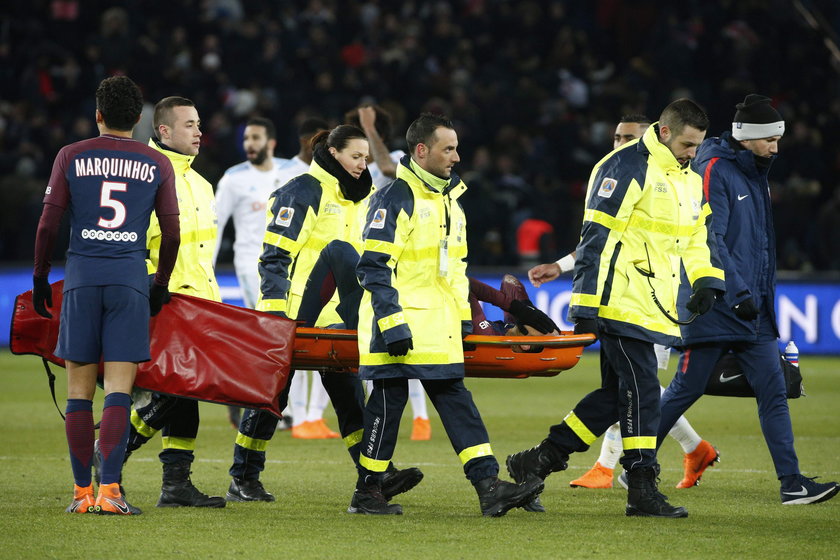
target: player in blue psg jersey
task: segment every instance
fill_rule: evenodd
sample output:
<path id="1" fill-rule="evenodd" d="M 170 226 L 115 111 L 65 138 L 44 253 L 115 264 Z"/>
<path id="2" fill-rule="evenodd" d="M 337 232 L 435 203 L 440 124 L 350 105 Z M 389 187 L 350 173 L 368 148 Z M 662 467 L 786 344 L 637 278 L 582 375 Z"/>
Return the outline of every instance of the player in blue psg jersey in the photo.
<path id="1" fill-rule="evenodd" d="M 180 239 L 178 210 L 173 169 L 167 157 L 131 138 L 132 130 L 139 120 L 143 103 L 140 90 L 131 79 L 121 76 L 103 80 L 96 91 L 96 120 L 101 136 L 64 146 L 55 159 L 36 236 L 33 306 L 40 315 L 51 318 L 52 296 L 49 283 L 50 259 L 63 213 L 70 210 L 70 243 L 67 255 L 58 344 L 54 353 L 65 360 L 68 378 L 66 432 L 75 484 L 73 501 L 67 512 L 137 515 L 141 511 L 126 502 L 118 485 L 127 441 L 131 393 L 138 362 L 150 360 L 149 317 L 157 313 L 168 298 L 168 280 L 176 260 Z M 102 475 L 98 496 L 94 499 L 91 471 L 94 443 L 92 404 L 100 359 L 104 361 L 105 397 L 100 427 L 100 447 L 102 455 Z M 151 286 L 145 269 L 146 232 L 153 209 L 158 215 L 163 233 L 160 263 Z"/>

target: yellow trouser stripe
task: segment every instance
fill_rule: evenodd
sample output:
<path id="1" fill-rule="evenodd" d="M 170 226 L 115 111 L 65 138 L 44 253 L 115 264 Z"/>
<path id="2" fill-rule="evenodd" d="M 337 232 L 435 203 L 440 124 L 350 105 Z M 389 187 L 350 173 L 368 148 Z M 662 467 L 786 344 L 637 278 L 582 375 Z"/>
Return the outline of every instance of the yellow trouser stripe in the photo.
<path id="1" fill-rule="evenodd" d="M 592 307 L 596 308 L 599 307 L 601 297 L 593 294 L 573 293 L 570 299 L 570 306 L 575 306 Z"/>
<path id="2" fill-rule="evenodd" d="M 400 255 L 402 251 L 400 247 L 392 243 L 380 240 L 370 239 L 366 239 L 364 243 L 364 250 L 369 251 L 382 253 L 393 256 Z"/>
<path id="3" fill-rule="evenodd" d="M 257 301 L 256 309 L 260 311 L 276 311 L 287 312 L 287 300 L 283 299 L 261 299 Z"/>
<path id="4" fill-rule="evenodd" d="M 622 438 L 623 448 L 624 450 L 643 449 L 656 449 L 657 436 L 638 436 L 636 437 L 632 437 Z"/>
<path id="5" fill-rule="evenodd" d="M 268 440 L 259 439 L 246 436 L 238 432 L 235 442 L 238 445 L 244 448 L 255 451 L 264 452 L 266 449 L 269 442 Z"/>
<path id="6" fill-rule="evenodd" d="M 462 463 L 464 464 L 473 459 L 486 456 L 492 456 L 493 454 L 490 443 L 484 443 L 475 446 L 469 447 L 461 451 L 458 456 Z"/>
<path id="7" fill-rule="evenodd" d="M 132 409 L 130 416 L 130 421 L 132 425 L 139 434 L 147 438 L 151 438 L 159 431 L 153 428 L 144 422 L 136 410 Z"/>
<path id="8" fill-rule="evenodd" d="M 563 420 L 581 440 L 587 445 L 591 445 L 598 437 L 590 431 L 585 425 L 576 415 L 572 410 Z"/>
<path id="9" fill-rule="evenodd" d="M 280 248 L 292 254 L 297 254 L 300 249 L 300 244 L 296 241 L 271 231 L 266 231 L 264 238 L 264 243 Z"/>
<path id="10" fill-rule="evenodd" d="M 641 229 L 652 233 L 663 234 L 670 237 L 690 237 L 694 230 L 694 225 L 689 226 L 685 225 L 682 226 L 663 222 L 644 217 L 638 214 L 633 214 L 628 221 L 628 227 L 632 227 L 635 229 Z"/>
<path id="11" fill-rule="evenodd" d="M 191 451 L 195 450 L 195 438 L 189 438 L 165 436 L 162 439 L 162 449 L 175 449 Z"/>
<path id="12" fill-rule="evenodd" d="M 352 446 L 356 445 L 362 441 L 364 429 L 360 429 L 344 437 L 343 440 L 348 448 L 352 447 Z"/>
<path id="13" fill-rule="evenodd" d="M 386 353 L 361 354 L 359 364 L 368 366 L 398 363 L 426 365 L 431 364 L 447 364 L 452 363 L 452 359 L 450 355 L 446 353 L 426 352 L 417 352 L 410 350 L 407 356 L 399 357 L 393 357 Z"/>
<path id="14" fill-rule="evenodd" d="M 602 225 L 611 231 L 623 232 L 627 226 L 626 222 L 618 219 L 603 212 L 590 209 L 585 211 L 584 216 L 584 221 L 590 221 Z"/>
<path id="15" fill-rule="evenodd" d="M 370 471 L 375 472 L 385 472 L 390 464 L 390 460 L 379 460 L 373 459 L 361 454 L 360 457 L 359 462 L 362 467 Z"/>
<path id="16" fill-rule="evenodd" d="M 387 330 L 406 323 L 404 315 L 402 311 L 389 315 L 378 320 L 377 323 L 381 332 L 383 332 Z"/>

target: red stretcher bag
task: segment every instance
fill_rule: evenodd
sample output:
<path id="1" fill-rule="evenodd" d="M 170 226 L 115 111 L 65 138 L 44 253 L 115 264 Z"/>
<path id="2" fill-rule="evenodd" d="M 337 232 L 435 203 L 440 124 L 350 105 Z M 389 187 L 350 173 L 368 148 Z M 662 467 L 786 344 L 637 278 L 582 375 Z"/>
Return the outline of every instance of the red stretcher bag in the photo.
<path id="1" fill-rule="evenodd" d="M 207 401 L 263 409 L 280 416 L 278 397 L 285 386 L 289 374 L 295 335 L 296 322 L 253 310 L 174 293 L 171 300 L 151 322 L 151 361 L 139 363 L 135 386 L 148 390 Z M 11 327 L 10 347 L 13 354 L 34 354 L 64 368 L 64 361 L 54 354 L 58 333 L 63 281 L 52 284 L 53 302 L 51 319 L 40 316 L 33 310 L 31 290 L 16 297 Z"/>

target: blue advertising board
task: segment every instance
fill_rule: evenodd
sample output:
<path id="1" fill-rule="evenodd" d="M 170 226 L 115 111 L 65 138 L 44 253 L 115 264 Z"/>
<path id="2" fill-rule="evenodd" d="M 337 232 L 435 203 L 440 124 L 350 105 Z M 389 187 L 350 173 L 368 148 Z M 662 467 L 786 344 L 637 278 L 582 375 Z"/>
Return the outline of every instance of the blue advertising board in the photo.
<path id="1" fill-rule="evenodd" d="M 781 343 L 794 340 L 802 354 L 840 355 L 840 285 L 828 283 L 813 283 L 794 281 L 780 281 L 777 288 L 776 301 Z M 535 305 L 550 315 L 561 329 L 570 331 L 573 327 L 566 320 L 571 290 L 571 279 L 562 278 L 538 288 L 533 288 L 525 277 L 520 277 Z M 9 346 L 10 321 L 15 295 L 31 289 L 31 271 L 23 269 L 7 269 L 0 272 L 0 346 Z M 242 306 L 242 297 L 233 271 L 223 271 L 218 274 L 218 280 L 224 302 Z M 502 276 L 478 274 L 475 278 L 494 287 L 499 287 Z M 501 319 L 501 311 L 488 305 L 484 310 L 490 320 Z M 63 274 L 62 269 L 55 267 L 51 274 L 51 281 L 59 280 Z"/>

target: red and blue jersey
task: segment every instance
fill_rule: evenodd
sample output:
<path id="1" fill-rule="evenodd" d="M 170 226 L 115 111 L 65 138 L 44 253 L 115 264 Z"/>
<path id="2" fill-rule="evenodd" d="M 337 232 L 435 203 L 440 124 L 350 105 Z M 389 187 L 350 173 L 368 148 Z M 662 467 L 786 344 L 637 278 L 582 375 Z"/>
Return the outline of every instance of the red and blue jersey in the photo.
<path id="1" fill-rule="evenodd" d="M 152 210 L 156 210 L 159 215 L 178 214 L 178 208 L 173 169 L 167 157 L 143 144 L 128 138 L 104 135 L 65 146 L 57 155 L 43 202 L 69 210 L 71 233 L 65 272 L 64 290 L 85 286 L 126 285 L 147 293 L 146 254 L 146 235 Z"/>

